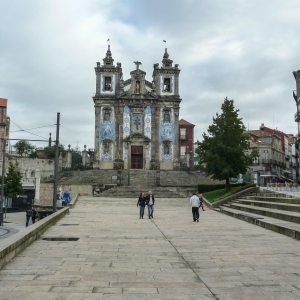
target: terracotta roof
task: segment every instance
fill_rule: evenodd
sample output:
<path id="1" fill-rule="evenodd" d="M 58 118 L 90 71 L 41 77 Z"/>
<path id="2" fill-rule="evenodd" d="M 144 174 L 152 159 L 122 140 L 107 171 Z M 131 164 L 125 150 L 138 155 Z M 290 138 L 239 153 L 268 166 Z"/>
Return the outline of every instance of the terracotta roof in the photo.
<path id="1" fill-rule="evenodd" d="M 194 124 L 190 123 L 187 121 L 183 119 L 180 119 L 178 123 L 180 125 L 189 125 L 196 126 Z"/>
<path id="2" fill-rule="evenodd" d="M 251 130 L 246 133 L 248 133 L 254 135 L 258 137 L 269 137 L 273 136 L 269 133 L 265 131 L 261 130 Z"/>
<path id="3" fill-rule="evenodd" d="M 0 106 L 3 107 L 7 107 L 7 99 L 3 98 L 0 98 Z"/>

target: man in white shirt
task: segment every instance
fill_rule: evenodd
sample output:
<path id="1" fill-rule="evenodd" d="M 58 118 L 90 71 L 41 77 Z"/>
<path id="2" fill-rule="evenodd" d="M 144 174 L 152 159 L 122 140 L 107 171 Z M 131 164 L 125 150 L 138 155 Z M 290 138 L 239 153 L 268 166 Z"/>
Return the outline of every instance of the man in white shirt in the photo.
<path id="1" fill-rule="evenodd" d="M 200 201 L 198 197 L 197 197 L 195 193 L 193 193 L 193 195 L 190 199 L 190 203 L 192 207 L 193 221 L 194 222 L 199 222 L 199 211 Z"/>

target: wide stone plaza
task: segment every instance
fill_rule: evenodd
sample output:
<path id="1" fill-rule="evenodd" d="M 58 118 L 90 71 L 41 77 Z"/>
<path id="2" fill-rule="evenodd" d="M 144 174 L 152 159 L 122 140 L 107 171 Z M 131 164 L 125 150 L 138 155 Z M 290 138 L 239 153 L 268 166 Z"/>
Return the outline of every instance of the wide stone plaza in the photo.
<path id="1" fill-rule="evenodd" d="M 146 214 L 144 219 L 139 219 L 139 210 L 136 205 L 137 199 L 120 199 L 81 197 L 71 212 L 52 227 L 37 241 L 27 248 L 0 271 L 0 299 L 34 299 L 38 300 L 61 299 L 150 299 L 252 299 L 300 299 L 300 246 L 299 241 L 230 217 L 211 210 L 201 211 L 200 223 L 192 223 L 192 216 L 188 198 L 174 199 L 156 199 L 154 218 L 149 220 Z M 58 240 L 64 237 L 69 241 Z"/>

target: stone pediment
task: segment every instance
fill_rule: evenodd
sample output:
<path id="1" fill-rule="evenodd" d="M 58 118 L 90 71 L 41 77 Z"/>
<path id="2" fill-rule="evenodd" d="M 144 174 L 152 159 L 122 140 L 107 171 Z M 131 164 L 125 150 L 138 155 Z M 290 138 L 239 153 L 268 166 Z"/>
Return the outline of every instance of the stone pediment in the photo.
<path id="1" fill-rule="evenodd" d="M 151 140 L 143 134 L 141 133 L 133 133 L 124 139 L 122 140 L 125 142 L 130 142 L 139 140 L 140 142 L 141 140 L 145 143 L 149 143 Z"/>

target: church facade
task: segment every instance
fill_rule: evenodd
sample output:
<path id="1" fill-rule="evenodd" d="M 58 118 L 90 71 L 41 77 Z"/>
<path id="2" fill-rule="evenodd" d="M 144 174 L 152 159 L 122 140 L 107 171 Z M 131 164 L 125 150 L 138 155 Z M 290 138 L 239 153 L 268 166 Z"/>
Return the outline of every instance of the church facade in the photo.
<path id="1" fill-rule="evenodd" d="M 179 169 L 179 155 L 178 136 L 179 130 L 178 125 L 180 104 L 181 100 L 179 94 L 179 77 L 180 71 L 177 64 L 173 65 L 166 48 L 163 56 L 162 65 L 154 64 L 151 82 L 146 80 L 146 73 L 140 69 L 141 62 L 135 61 L 135 68 L 130 74 L 130 79 L 124 80 L 120 62 L 115 65 L 109 45 L 102 66 L 99 61 L 95 67 L 96 79 L 96 92 L 93 98 L 95 110 L 95 133 L 94 168 L 107 169 L 119 168 L 130 169 L 145 169 L 158 168 L 166 170 Z"/>

